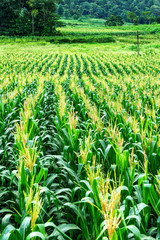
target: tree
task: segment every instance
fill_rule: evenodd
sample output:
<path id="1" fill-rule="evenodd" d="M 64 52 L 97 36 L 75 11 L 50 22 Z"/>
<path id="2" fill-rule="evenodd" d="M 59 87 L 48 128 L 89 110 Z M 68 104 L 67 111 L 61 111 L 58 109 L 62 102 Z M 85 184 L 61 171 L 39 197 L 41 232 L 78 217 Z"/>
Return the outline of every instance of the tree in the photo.
<path id="1" fill-rule="evenodd" d="M 130 22 L 138 24 L 136 23 L 138 22 L 143 23 L 145 22 L 150 23 L 151 21 L 150 17 L 146 16 L 143 15 L 142 12 L 151 12 L 150 16 L 155 17 L 156 17 L 160 16 L 160 0 L 141 0 L 143 1 L 137 0 L 112 0 L 114 1 L 108 0 L 62 0 L 61 3 L 62 6 L 69 11 L 66 15 L 67 16 L 72 18 L 75 14 L 79 16 L 86 15 L 93 17 L 106 19 L 106 18 L 112 16 L 110 15 L 118 16 L 118 15 L 122 17 L 126 21 L 129 19 Z M 78 8 L 74 7 L 78 5 L 79 9 Z M 81 13 L 79 10 L 80 9 L 82 9 Z M 147 21 L 146 18 L 145 17 L 147 17 Z"/>
<path id="2" fill-rule="evenodd" d="M 14 27 L 15 29 L 15 20 L 17 16 L 16 15 L 14 8 L 14 4 L 9 4 L 9 0 L 8 1 L 6 0 L 1 0 L 0 3 L 0 25 L 1 35 L 10 35 L 14 34 L 15 30 Z"/>
<path id="3" fill-rule="evenodd" d="M 97 16 L 97 12 L 98 6 L 96 3 L 91 3 L 90 6 L 90 13 L 92 17 Z"/>
<path id="4" fill-rule="evenodd" d="M 139 23 L 139 17 L 137 15 L 133 20 L 133 24 L 136 25 L 140 24 Z"/>
<path id="5" fill-rule="evenodd" d="M 110 26 L 116 26 L 116 16 L 112 15 L 107 19 L 107 20 L 105 24 L 105 25 Z"/>
<path id="6" fill-rule="evenodd" d="M 62 4 L 60 4 L 57 11 L 60 16 L 62 16 L 64 12 L 64 8 L 63 8 Z"/>
<path id="7" fill-rule="evenodd" d="M 138 25 L 139 23 L 139 18 L 136 14 L 132 12 L 128 12 L 127 17 L 127 18 L 131 20 L 131 21 L 134 25 Z"/>
<path id="8" fill-rule="evenodd" d="M 73 17 L 74 20 L 76 20 L 80 17 L 76 14 L 74 14 Z"/>
<path id="9" fill-rule="evenodd" d="M 43 14 L 45 14 L 45 18 L 43 31 L 45 34 L 46 35 L 53 35 L 55 31 L 56 23 L 57 22 L 59 18 L 57 14 L 56 13 L 56 1 L 54 0 L 41 0 L 45 2 L 44 3 Z"/>
<path id="10" fill-rule="evenodd" d="M 116 25 L 118 26 L 122 26 L 124 23 L 124 21 L 122 17 L 121 16 L 117 16 L 116 19 Z"/>
<path id="11" fill-rule="evenodd" d="M 160 24 L 160 16 L 156 18 L 156 22 Z"/>
<path id="12" fill-rule="evenodd" d="M 156 5 L 153 5 L 151 8 L 151 13 L 156 17 L 160 16 L 160 6 Z"/>
<path id="13" fill-rule="evenodd" d="M 149 23 L 150 23 L 150 11 L 145 11 L 143 12 L 142 13 L 143 17 L 144 15 L 144 20 L 146 24 Z"/>
<path id="14" fill-rule="evenodd" d="M 70 12 L 68 8 L 65 8 L 64 13 L 65 17 L 68 18 L 70 17 Z"/>
<path id="15" fill-rule="evenodd" d="M 38 13 L 38 9 L 36 9 L 36 3 L 38 3 L 34 0 L 29 0 L 28 3 L 29 7 L 31 7 L 31 11 L 32 23 L 32 33 L 34 36 L 35 32 L 35 18 L 37 17 Z"/>
<path id="16" fill-rule="evenodd" d="M 132 12 L 128 12 L 127 17 L 130 21 L 131 19 L 132 24 L 133 23 L 135 18 L 136 18 L 136 14 Z"/>
<path id="17" fill-rule="evenodd" d="M 123 18 L 121 16 L 117 16 L 111 15 L 107 20 L 105 24 L 105 25 L 110 26 L 122 26 L 124 23 Z"/>
<path id="18" fill-rule="evenodd" d="M 46 34 L 51 35 L 55 32 L 55 28 L 58 20 L 58 16 L 56 13 L 56 3 L 60 2 L 58 0 L 1 0 L 0 3 L 0 34 L 7 35 L 44 35 Z"/>

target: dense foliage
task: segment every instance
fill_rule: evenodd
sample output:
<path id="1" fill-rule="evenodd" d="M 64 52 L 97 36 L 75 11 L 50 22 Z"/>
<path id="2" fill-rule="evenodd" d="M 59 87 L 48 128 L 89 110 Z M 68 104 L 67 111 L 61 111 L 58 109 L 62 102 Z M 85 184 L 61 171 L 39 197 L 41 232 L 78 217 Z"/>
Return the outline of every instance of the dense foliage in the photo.
<path id="1" fill-rule="evenodd" d="M 58 17 L 56 13 L 56 4 L 57 0 L 27 0 L 29 1 L 23 0 L 1 0 L 0 3 L 0 35 L 35 35 L 53 35 L 55 31 L 55 27 L 57 23 Z"/>
<path id="2" fill-rule="evenodd" d="M 100 18 L 107 19 L 106 25 L 113 26 L 122 25 L 124 21 L 128 21 L 134 23 L 135 25 L 141 23 L 151 23 L 155 22 L 160 23 L 160 2 L 157 0 L 142 1 L 138 0 L 116 0 L 112 1 L 108 0 L 26 0 L 0 0 L 0 35 L 5 35 L 12 36 L 17 35 L 22 36 L 31 35 L 35 35 L 39 36 L 43 35 L 55 35 L 55 27 L 60 25 L 63 23 L 58 22 L 59 16 L 69 18 L 78 19 L 82 21 L 84 16 L 88 18 Z"/>
<path id="3" fill-rule="evenodd" d="M 105 25 L 110 26 L 121 26 L 125 23 L 124 22 L 121 16 L 116 16 L 112 15 L 109 17 L 108 18 L 105 24 Z"/>
<path id="4" fill-rule="evenodd" d="M 101 18 L 107 18 L 113 15 L 117 16 L 120 15 L 125 21 L 129 21 L 128 17 L 128 12 L 132 12 L 138 16 L 139 18 L 140 23 L 147 23 L 152 20 L 152 21 L 156 20 L 157 17 L 160 16 L 160 1 L 156 0 L 123 0 L 62 0 L 62 2 L 59 6 L 58 8 L 58 12 L 61 16 L 70 17 L 74 17 L 75 19 L 79 18 L 83 16 L 87 16 Z"/>
<path id="5" fill-rule="evenodd" d="M 151 51 L 144 53 L 138 58 L 132 54 L 86 54 L 50 53 L 47 49 L 45 54 L 32 51 L 26 52 L 2 54 L 0 58 L 1 62 L 0 99 L 0 211 L 0 239 L 27 240 L 31 239 L 74 240 L 104 240 L 135 239 L 139 240 L 156 239 L 160 238 L 160 149 L 160 137 L 159 133 L 160 119 L 160 88 L 159 75 L 160 57 L 158 53 Z"/>

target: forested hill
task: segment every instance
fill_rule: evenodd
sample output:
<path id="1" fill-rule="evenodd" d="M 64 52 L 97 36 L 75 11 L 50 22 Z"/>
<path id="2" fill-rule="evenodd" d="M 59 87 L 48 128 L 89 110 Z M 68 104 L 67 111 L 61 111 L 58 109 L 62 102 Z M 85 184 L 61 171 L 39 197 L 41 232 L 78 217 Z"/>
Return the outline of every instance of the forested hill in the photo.
<path id="1" fill-rule="evenodd" d="M 122 16 L 125 21 L 127 20 L 127 14 L 129 11 L 134 13 L 139 17 L 141 22 L 143 22 L 144 16 L 144 12 L 149 12 L 145 14 L 149 14 L 151 18 L 157 17 L 160 16 L 160 0 L 62 0 L 61 4 L 59 4 L 58 8 L 58 12 L 61 16 L 70 17 L 79 18 L 83 16 L 95 17 L 100 18 L 106 18 L 110 16 L 111 15 L 118 15 Z"/>

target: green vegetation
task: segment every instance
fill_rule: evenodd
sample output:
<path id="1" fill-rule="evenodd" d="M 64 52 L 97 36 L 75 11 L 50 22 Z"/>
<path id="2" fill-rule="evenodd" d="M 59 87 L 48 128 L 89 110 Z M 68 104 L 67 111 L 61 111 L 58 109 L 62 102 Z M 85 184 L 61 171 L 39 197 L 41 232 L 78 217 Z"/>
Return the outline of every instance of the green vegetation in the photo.
<path id="1" fill-rule="evenodd" d="M 121 26 L 125 23 L 124 22 L 121 16 L 117 16 L 111 15 L 107 20 L 105 24 L 105 25 L 110 26 Z"/>
<path id="2" fill-rule="evenodd" d="M 104 23 L 106 20 L 106 25 L 111 26 L 120 26 L 125 22 L 129 22 L 135 24 L 135 25 L 142 24 L 160 23 L 160 4 L 158 0 L 143 1 L 137 0 L 116 0 L 112 1 L 108 0 L 63 0 L 18 0 L 0 0 L 0 35 L 11 36 L 53 36 L 58 34 L 56 31 L 56 27 L 63 25 L 62 21 L 58 21 L 59 17 L 67 19 L 78 20 L 82 22 L 86 19 L 94 18 L 95 19 L 101 19 Z"/>
<path id="3" fill-rule="evenodd" d="M 0 51 L 0 67 L 1 71 L 0 82 L 0 204 L 0 240 L 9 239 L 19 240 L 62 239 L 78 240 L 159 239 L 160 235 L 159 219 L 160 215 L 160 139 L 159 131 L 160 121 L 160 103 L 159 99 L 160 89 L 159 73 L 160 59 L 160 52 L 155 50 L 155 45 L 159 46 L 158 34 L 150 35 L 141 35 L 141 49 L 139 59 L 136 53 L 135 37 L 129 34 L 129 38 L 120 34 L 123 30 L 119 28 L 120 35 L 115 35 L 116 43 L 98 44 L 65 44 L 57 45 L 47 42 L 47 38 L 40 38 L 37 43 L 36 38 L 6 39 L 1 38 Z M 124 32 L 128 32 L 128 26 L 123 26 Z M 67 28 L 65 30 L 71 33 L 71 29 Z M 93 29 L 88 31 L 91 36 Z M 131 31 L 137 28 L 133 26 Z"/>
<path id="4" fill-rule="evenodd" d="M 58 16 L 56 13 L 56 4 L 59 0 L 27 0 L 29 1 L 23 0 L 1 0 L 0 3 L 0 35 L 4 35 L 13 36 L 17 35 L 21 36 L 34 35 L 39 35 L 37 36 L 44 35 L 51 35 L 55 34 L 55 28 L 57 24 Z"/>
<path id="5" fill-rule="evenodd" d="M 109 51 L 121 49 L 128 51 L 133 49 L 134 51 L 136 48 L 136 41 L 137 31 L 139 31 L 140 37 L 140 46 L 141 50 L 150 49 L 154 48 L 158 49 L 160 44 L 159 45 L 160 26 L 159 24 L 151 25 L 139 25 L 137 26 L 133 25 L 113 26 L 108 26 L 104 27 L 105 21 L 100 19 L 86 19 L 82 22 L 75 20 L 63 20 L 65 26 L 57 28 L 57 36 L 40 36 L 20 37 L 16 37 L 0 36 L 0 44 L 16 44 L 14 43 L 20 44 L 27 45 L 31 43 L 34 45 L 40 45 L 61 44 L 65 43 L 68 44 L 72 43 L 73 44 L 80 43 L 78 44 L 87 43 L 93 43 L 95 44 L 104 43 L 98 46 L 104 50 L 106 47 L 109 48 Z M 113 45 L 108 45 L 107 43 L 111 43 Z M 88 50 L 90 52 L 90 46 Z M 85 47 L 88 45 L 84 45 Z"/>
<path id="6" fill-rule="evenodd" d="M 121 240 L 156 240 L 160 239 L 160 82 L 160 25 L 150 23 L 159 22 L 160 5 L 157 0 L 143 1 L 134 1 L 122 0 L 114 1 L 98 0 L 92 1 L 50 0 L 1 0 L 0 6 L 0 146 L 0 240 Z M 140 48 L 140 55 L 137 57 L 137 31 L 139 32 Z M 62 16 L 62 22 L 58 22 L 57 8 L 58 14 Z M 147 25 L 137 25 L 143 22 Z"/>
<path id="7" fill-rule="evenodd" d="M 111 15 L 117 16 L 121 16 L 126 22 L 130 21 L 131 22 L 145 24 L 156 22 L 160 23 L 160 18 L 159 20 L 160 12 L 160 2 L 156 0 L 148 0 L 150 1 L 142 0 L 107 0 L 62 0 L 60 4 L 58 6 L 58 13 L 61 17 L 77 19 L 81 20 L 85 17 L 94 18 L 99 18 L 106 19 L 110 17 L 111 17 Z"/>

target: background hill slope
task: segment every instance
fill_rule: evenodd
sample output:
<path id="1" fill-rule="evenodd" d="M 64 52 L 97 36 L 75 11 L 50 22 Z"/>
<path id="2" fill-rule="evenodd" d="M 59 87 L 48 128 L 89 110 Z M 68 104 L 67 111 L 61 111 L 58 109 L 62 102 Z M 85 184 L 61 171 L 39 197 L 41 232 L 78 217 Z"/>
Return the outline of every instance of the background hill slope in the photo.
<path id="1" fill-rule="evenodd" d="M 149 17 L 156 17 L 160 16 L 160 1 L 158 0 L 62 0 L 61 4 L 59 4 L 58 8 L 58 12 L 61 16 L 78 18 L 82 16 L 85 16 L 101 18 L 106 18 L 113 14 L 114 15 L 120 15 L 125 19 L 123 20 L 127 20 L 127 14 L 129 11 L 133 12 L 138 16 L 140 17 L 140 21 L 143 22 L 145 19 L 143 12 L 150 11 L 149 15 L 151 16 Z"/>

